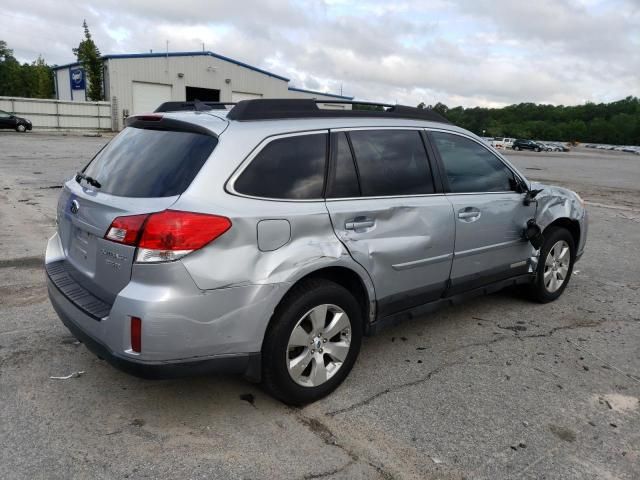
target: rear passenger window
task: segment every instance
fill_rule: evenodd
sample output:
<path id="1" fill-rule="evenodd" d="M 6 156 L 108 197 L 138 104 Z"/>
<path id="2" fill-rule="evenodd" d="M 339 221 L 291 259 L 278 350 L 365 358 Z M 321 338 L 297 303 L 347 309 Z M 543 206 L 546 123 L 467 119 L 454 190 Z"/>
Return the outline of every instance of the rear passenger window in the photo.
<path id="1" fill-rule="evenodd" d="M 336 198 L 359 197 L 360 193 L 357 176 L 353 159 L 346 135 L 343 131 L 335 134 L 334 142 L 332 146 L 333 152 L 333 168 L 330 169 L 330 177 L 328 181 L 328 185 L 327 198 Z"/>
<path id="2" fill-rule="evenodd" d="M 243 194 L 265 198 L 284 199 L 317 199 L 322 198 L 323 192 L 327 147 L 327 134 L 310 134 L 276 139 L 267 144 L 251 162 L 236 181 L 234 186 L 236 191 Z"/>
<path id="3" fill-rule="evenodd" d="M 351 131 L 349 134 L 352 144 L 360 178 L 360 185 L 363 196 L 380 196 L 425 194 L 434 193 L 434 185 L 424 145 L 418 130 L 368 130 L 366 131 Z"/>
<path id="4" fill-rule="evenodd" d="M 504 163 L 487 149 L 471 140 L 458 135 L 439 132 L 431 132 L 443 163 L 451 192 L 456 193 L 483 192 L 501 192 L 514 190 L 516 185 L 514 174 Z"/>

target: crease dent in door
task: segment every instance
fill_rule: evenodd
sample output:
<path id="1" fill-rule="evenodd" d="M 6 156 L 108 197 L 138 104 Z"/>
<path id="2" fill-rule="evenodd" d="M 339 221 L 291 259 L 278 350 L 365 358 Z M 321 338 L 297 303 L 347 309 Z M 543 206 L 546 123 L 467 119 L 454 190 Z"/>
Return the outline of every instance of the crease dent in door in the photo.
<path id="1" fill-rule="evenodd" d="M 434 226 L 414 207 L 402 206 L 393 206 L 376 212 L 374 220 L 376 224 L 366 232 L 345 231 L 345 240 L 356 242 L 366 233 L 367 239 L 367 249 L 368 257 L 373 260 L 379 260 L 390 266 L 406 263 L 419 262 L 430 259 L 428 253 L 433 247 L 433 237 L 430 232 Z M 417 251 L 424 251 L 424 257 L 418 258 L 409 254 L 410 258 L 406 257 L 408 253 Z M 407 232 L 420 232 L 417 234 L 407 234 Z"/>
<path id="2" fill-rule="evenodd" d="M 451 205 L 444 196 L 429 196 L 392 197 L 380 199 L 358 199 L 327 202 L 337 236 L 344 243 L 353 259 L 366 269 L 374 284 L 378 301 L 379 315 L 386 315 L 439 297 L 444 289 L 450 273 L 454 239 Z M 375 220 L 375 226 L 361 231 L 346 230 L 345 223 L 358 216 L 366 216 Z"/>

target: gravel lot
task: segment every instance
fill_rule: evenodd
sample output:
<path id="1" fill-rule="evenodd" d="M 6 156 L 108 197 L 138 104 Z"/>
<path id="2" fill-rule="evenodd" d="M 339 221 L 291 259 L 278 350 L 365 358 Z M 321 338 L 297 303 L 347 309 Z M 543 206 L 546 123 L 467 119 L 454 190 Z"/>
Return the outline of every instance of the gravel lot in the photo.
<path id="1" fill-rule="evenodd" d="M 0 133 L 0 479 L 130 478 L 360 478 L 364 479 L 417 478 L 580 478 L 640 479 L 640 156 L 576 148 L 572 153 L 508 153 L 510 159 L 529 177 L 575 188 L 589 203 L 591 227 L 586 252 L 562 298 L 547 306 L 530 303 L 515 292 L 502 292 L 399 325 L 365 341 L 359 359 L 350 377 L 332 396 L 302 409 L 291 409 L 268 397 L 256 386 L 233 376 L 148 382 L 120 373 L 79 345 L 58 320 L 47 299 L 41 260 L 46 240 L 53 232 L 56 200 L 62 180 L 83 165 L 107 139 L 57 135 Z M 78 371 L 86 372 L 83 376 L 66 380 L 49 379 Z"/>

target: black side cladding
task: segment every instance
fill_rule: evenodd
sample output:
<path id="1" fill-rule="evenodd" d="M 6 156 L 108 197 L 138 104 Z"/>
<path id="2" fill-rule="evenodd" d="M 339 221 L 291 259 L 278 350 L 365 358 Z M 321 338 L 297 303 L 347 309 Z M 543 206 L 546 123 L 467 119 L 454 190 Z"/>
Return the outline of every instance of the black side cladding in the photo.
<path id="1" fill-rule="evenodd" d="M 250 121 L 280 119 L 327 118 L 398 118 L 422 120 L 443 123 L 451 123 L 435 111 L 428 109 L 420 109 L 413 107 L 398 105 L 377 104 L 365 102 L 303 99 L 256 99 L 240 101 L 227 114 L 227 119 L 241 121 Z M 355 106 L 362 105 L 375 105 L 388 109 L 384 110 L 350 110 L 322 109 L 318 107 L 318 103 L 342 104 Z"/>

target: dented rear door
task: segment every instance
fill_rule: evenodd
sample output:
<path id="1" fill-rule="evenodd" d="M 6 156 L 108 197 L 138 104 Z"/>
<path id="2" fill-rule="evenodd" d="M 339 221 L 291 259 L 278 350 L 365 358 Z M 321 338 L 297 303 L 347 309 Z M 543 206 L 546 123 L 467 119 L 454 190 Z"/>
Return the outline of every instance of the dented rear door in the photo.
<path id="1" fill-rule="evenodd" d="M 433 178 L 421 135 L 417 130 L 386 129 L 382 130 L 354 130 L 346 132 L 334 132 L 332 140 L 332 166 L 330 170 L 326 203 L 336 235 L 345 244 L 353 258 L 369 272 L 375 286 L 380 316 L 384 316 L 426 303 L 440 297 L 445 289 L 449 278 L 454 247 L 454 222 L 451 204 L 434 186 Z M 357 189 L 348 184 L 350 179 L 357 179 Z M 356 162 L 351 164 L 354 153 Z"/>

